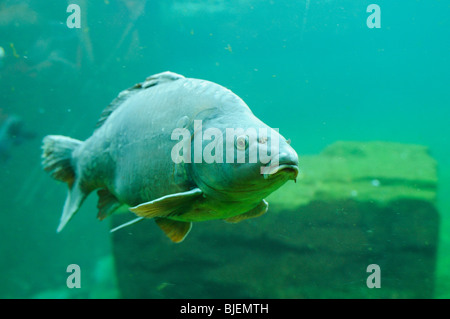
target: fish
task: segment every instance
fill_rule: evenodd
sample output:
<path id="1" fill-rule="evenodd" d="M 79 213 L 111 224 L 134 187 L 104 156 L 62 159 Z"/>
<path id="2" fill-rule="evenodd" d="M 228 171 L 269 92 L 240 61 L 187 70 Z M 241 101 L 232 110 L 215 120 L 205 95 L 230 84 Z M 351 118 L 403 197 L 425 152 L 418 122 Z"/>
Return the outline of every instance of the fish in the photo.
<path id="1" fill-rule="evenodd" d="M 143 81 L 121 92 L 103 111 L 92 135 L 84 141 L 60 135 L 46 135 L 42 144 L 42 168 L 55 179 L 67 183 L 68 190 L 57 232 L 61 231 L 78 210 L 88 195 L 96 189 L 98 197 L 98 219 L 103 220 L 115 212 L 126 208 L 138 217 L 112 230 L 114 231 L 146 219 L 152 219 L 172 242 L 178 243 L 184 240 L 192 228 L 192 223 L 210 220 L 223 220 L 233 223 L 263 215 L 268 209 L 267 196 L 290 180 L 296 180 L 299 171 L 297 154 L 288 141 L 275 129 L 271 128 L 255 116 L 245 102 L 229 89 L 210 81 L 186 77 L 167 71 L 150 76 Z"/>
<path id="2" fill-rule="evenodd" d="M 0 158 L 3 162 L 10 158 L 10 153 L 13 146 L 20 144 L 26 140 L 33 139 L 36 135 L 35 133 L 24 129 L 24 123 L 22 119 L 17 115 L 11 114 L 6 117 L 0 125 Z"/>

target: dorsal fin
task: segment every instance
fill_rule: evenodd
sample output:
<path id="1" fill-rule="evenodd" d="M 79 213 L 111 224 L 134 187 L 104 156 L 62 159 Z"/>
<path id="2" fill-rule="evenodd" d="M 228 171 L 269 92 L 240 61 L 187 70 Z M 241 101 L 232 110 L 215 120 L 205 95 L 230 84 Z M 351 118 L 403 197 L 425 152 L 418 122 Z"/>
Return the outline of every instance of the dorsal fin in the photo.
<path id="1" fill-rule="evenodd" d="M 173 81 L 184 78 L 184 76 L 168 71 L 152 75 L 146 78 L 144 82 L 136 84 L 132 87 L 120 92 L 116 98 L 104 109 L 96 125 L 96 128 L 100 128 L 110 115 L 112 113 L 126 100 L 133 95 L 141 90 L 149 88 L 155 86 L 159 84 Z"/>

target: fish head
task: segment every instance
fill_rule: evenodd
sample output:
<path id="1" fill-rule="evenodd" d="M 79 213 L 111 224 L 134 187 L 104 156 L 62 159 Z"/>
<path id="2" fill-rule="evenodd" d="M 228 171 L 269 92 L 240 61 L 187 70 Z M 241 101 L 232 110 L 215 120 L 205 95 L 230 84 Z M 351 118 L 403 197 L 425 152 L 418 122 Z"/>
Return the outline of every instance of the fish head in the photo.
<path id="1" fill-rule="evenodd" d="M 295 180 L 298 174 L 298 155 L 290 145 L 290 141 L 286 140 L 278 131 L 269 127 L 257 119 L 250 121 L 247 117 L 245 121 L 238 119 L 231 121 L 214 122 L 214 131 L 211 125 L 203 127 L 202 152 L 203 158 L 195 160 L 195 155 L 192 164 L 192 171 L 196 184 L 208 195 L 225 200 L 238 201 L 259 201 L 280 187 L 289 180 Z M 191 153 L 196 153 L 195 146 Z M 215 131 L 215 134 L 208 134 Z"/>

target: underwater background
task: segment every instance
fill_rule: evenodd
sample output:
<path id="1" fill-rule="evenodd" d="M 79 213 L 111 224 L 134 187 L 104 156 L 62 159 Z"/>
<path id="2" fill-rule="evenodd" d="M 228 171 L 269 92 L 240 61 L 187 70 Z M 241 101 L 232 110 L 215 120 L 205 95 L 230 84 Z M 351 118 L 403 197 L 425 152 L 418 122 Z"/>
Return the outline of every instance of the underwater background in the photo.
<path id="1" fill-rule="evenodd" d="M 135 0 L 71 1 L 1 0 L 0 5 L 0 120 L 3 126 L 12 115 L 19 117 L 27 133 L 20 143 L 0 147 L 2 154 L 0 165 L 0 298 L 120 298 L 108 219 L 100 223 L 96 218 L 96 196 L 92 194 L 65 230 L 57 235 L 56 230 L 66 195 L 66 186 L 51 179 L 41 168 L 41 140 L 47 134 L 60 134 L 83 140 L 90 136 L 103 109 L 123 90 L 153 74 L 169 70 L 190 77 L 210 80 L 231 89 L 248 104 L 256 116 L 291 140 L 300 158 L 300 171 L 303 156 L 317 154 L 336 141 L 380 141 L 425 145 L 437 163 L 437 208 L 440 214 L 433 298 L 450 298 L 450 125 L 450 29 L 448 1 L 381 1 L 239 0 L 229 1 Z M 66 285 L 68 264 L 80 265 L 82 285 L 81 289 L 69 289 Z M 81 28 L 70 28 L 66 25 L 68 4 L 78 4 L 81 9 Z M 376 3 L 381 9 L 381 28 L 369 28 L 366 21 L 370 14 L 366 10 L 371 3 Z M 220 238 L 225 238 L 232 224 L 220 227 Z M 160 291 L 173 283 L 162 282 L 151 290 Z M 159 254 L 170 260 L 171 252 L 169 246 Z M 261 264 L 275 257 L 267 255 Z M 212 291 L 207 297 L 214 297 L 216 292 Z"/>

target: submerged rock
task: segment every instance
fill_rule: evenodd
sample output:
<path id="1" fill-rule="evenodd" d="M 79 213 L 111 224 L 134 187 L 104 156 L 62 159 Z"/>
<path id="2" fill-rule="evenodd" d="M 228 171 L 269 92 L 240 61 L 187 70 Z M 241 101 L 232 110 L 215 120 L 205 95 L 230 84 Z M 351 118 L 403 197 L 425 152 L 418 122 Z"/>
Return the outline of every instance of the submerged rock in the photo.
<path id="1" fill-rule="evenodd" d="M 439 216 L 435 205 L 437 184 L 436 163 L 425 146 L 378 142 L 336 142 L 318 155 L 301 157 L 299 183 L 286 185 L 269 197 L 270 209 L 264 216 L 234 224 L 212 221 L 195 224 L 196 229 L 183 244 L 173 244 L 160 234 L 153 221 L 149 220 L 112 234 L 118 281 L 122 296 L 127 298 L 433 298 L 434 280 L 439 224 Z M 381 288 L 368 288 L 366 283 L 368 276 L 367 265 L 379 264 Z M 129 219 L 131 214 L 113 215 L 112 228 Z"/>

